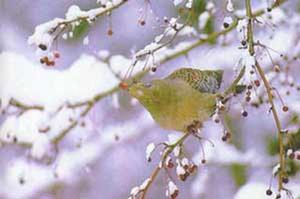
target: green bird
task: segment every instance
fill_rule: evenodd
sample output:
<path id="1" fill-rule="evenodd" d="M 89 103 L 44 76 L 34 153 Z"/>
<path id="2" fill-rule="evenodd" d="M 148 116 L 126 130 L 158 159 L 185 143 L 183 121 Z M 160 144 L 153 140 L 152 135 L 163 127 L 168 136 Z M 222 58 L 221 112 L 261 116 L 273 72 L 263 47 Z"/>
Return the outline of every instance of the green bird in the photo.
<path id="1" fill-rule="evenodd" d="M 133 83 L 129 88 L 130 95 L 136 98 L 150 113 L 153 118 L 163 129 L 174 130 L 183 132 L 187 132 L 191 126 L 197 129 L 201 127 L 203 122 L 207 120 L 212 116 L 216 109 L 216 102 L 218 98 L 223 99 L 235 92 L 239 94 L 245 87 L 237 84 L 238 82 L 244 74 L 245 68 L 243 68 L 238 76 L 229 87 L 223 92 L 218 92 L 222 81 L 223 71 L 221 70 L 201 70 L 189 68 L 183 68 L 176 70 L 164 79 L 155 79 L 148 83 Z"/>

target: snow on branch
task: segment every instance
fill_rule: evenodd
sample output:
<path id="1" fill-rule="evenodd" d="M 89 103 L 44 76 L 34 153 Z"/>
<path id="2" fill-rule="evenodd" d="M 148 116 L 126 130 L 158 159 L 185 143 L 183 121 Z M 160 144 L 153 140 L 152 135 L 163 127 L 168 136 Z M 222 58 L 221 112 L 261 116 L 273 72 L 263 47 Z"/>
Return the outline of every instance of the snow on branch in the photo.
<path id="1" fill-rule="evenodd" d="M 182 32 L 186 34 L 192 34 L 193 30 L 189 27 L 179 23 L 172 19 L 168 20 L 169 25 L 164 33 L 156 37 L 154 41 L 155 45 L 149 45 L 135 54 L 132 61 L 122 56 L 118 55 L 110 56 L 108 63 L 85 55 L 71 66 L 68 72 L 63 75 L 64 72 L 52 71 L 48 71 L 37 66 L 31 66 L 25 70 L 32 70 L 29 74 L 35 74 L 36 80 L 33 82 L 32 76 L 28 77 L 23 77 L 16 83 L 13 78 L 9 79 L 10 75 L 6 75 L 8 79 L 3 79 L 3 85 L 9 85 L 9 87 L 2 89 L 1 98 L 1 107 L 3 111 L 9 106 L 15 107 L 21 110 L 22 113 L 32 109 L 39 111 L 44 110 L 48 113 L 57 113 L 64 109 L 71 119 L 66 119 L 63 127 L 51 138 L 52 142 L 57 143 L 64 138 L 66 134 L 77 126 L 82 118 L 87 115 L 94 105 L 103 98 L 112 94 L 120 90 L 119 86 L 120 80 L 114 75 L 117 74 L 122 78 L 127 74 L 123 69 L 131 66 L 136 69 L 132 76 L 124 81 L 129 82 L 142 78 L 151 70 L 145 66 L 150 65 L 154 66 L 163 64 L 180 56 L 185 55 L 193 49 L 210 41 L 228 33 L 234 29 L 242 18 L 238 18 L 231 23 L 227 28 L 218 32 L 214 32 L 204 38 L 188 41 L 179 42 L 171 48 L 167 46 L 172 43 L 176 36 Z M 13 68 L 20 65 L 33 65 L 22 57 L 17 58 L 22 64 L 8 62 L 12 60 L 16 60 L 12 54 L 7 54 L 3 53 L 1 57 L 5 59 L 4 69 L 6 74 L 13 74 L 21 69 Z M 50 125 L 38 125 L 37 132 L 52 131 Z M 33 88 L 34 93 L 29 96 L 26 89 L 16 90 L 10 88 L 24 88 L 24 82 L 27 88 Z M 7 141 L 7 131 L 2 131 L 6 125 L 3 125 L 1 132 L 3 141 Z M 155 57 L 154 63 L 149 63 L 149 56 Z M 78 77 L 89 77 L 89 82 L 78 78 Z M 104 83 L 100 84 L 98 74 L 102 74 L 101 76 Z M 81 82 L 81 87 L 85 90 L 79 90 L 78 82 Z M 42 89 L 35 81 L 43 83 Z M 51 89 L 53 93 L 49 96 L 47 89 Z M 87 82 L 85 86 L 82 86 L 83 82 Z M 11 143 L 12 136 L 8 136 Z M 87 70 L 91 74 L 85 74 Z M 166 36 L 167 41 L 163 41 Z M 90 65 L 90 69 L 86 68 Z"/>
<path id="2" fill-rule="evenodd" d="M 56 18 L 52 20 L 39 25 L 35 29 L 34 33 L 28 38 L 29 45 L 34 45 L 38 47 L 43 51 L 49 50 L 51 47 L 53 41 L 68 28 L 71 29 L 79 25 L 82 21 L 86 20 L 90 24 L 94 22 L 97 18 L 103 15 L 111 13 L 115 9 L 119 8 L 122 5 L 128 1 L 126 0 L 115 0 L 111 1 L 107 1 L 98 8 L 93 9 L 86 11 L 81 10 L 77 5 L 73 5 L 69 7 L 65 18 Z M 69 35 L 72 36 L 72 34 Z"/>
<path id="3" fill-rule="evenodd" d="M 106 56 L 107 61 L 102 60 L 103 56 L 98 55 L 94 57 L 85 55 L 72 65 L 67 72 L 49 71 L 41 68 L 30 63 L 22 57 L 15 58 L 13 54 L 1 53 L 0 58 L 4 60 L 4 67 L 2 67 L 2 72 L 8 74 L 6 78 L 2 79 L 4 87 L 1 91 L 1 107 L 3 114 L 10 106 L 19 109 L 19 116 L 7 118 L 0 131 L 2 142 L 14 142 L 16 136 L 10 134 L 14 132 L 12 127 L 19 123 L 18 119 L 25 117 L 23 114 L 30 110 L 29 115 L 33 114 L 32 117 L 52 119 L 48 124 L 43 123 L 36 123 L 36 129 L 32 132 L 53 132 L 50 137 L 51 142 L 57 144 L 61 140 L 73 129 L 82 123 L 83 118 L 88 114 L 95 104 L 105 97 L 113 94 L 119 91 L 120 77 L 126 77 L 126 72 L 124 69 L 132 68 L 136 69 L 129 78 L 124 80 L 128 83 L 146 76 L 150 70 L 149 66 L 158 66 L 178 57 L 185 55 L 190 51 L 195 48 L 232 31 L 243 18 L 239 17 L 234 20 L 228 27 L 218 32 L 214 32 L 203 38 L 180 42 L 173 45 L 176 36 L 193 34 L 194 29 L 179 23 L 174 19 L 164 19 L 168 25 L 164 33 L 156 37 L 152 43 L 136 53 L 131 60 L 120 55 Z M 20 71 L 19 66 L 30 66 L 25 68 L 31 76 L 20 75 L 19 81 L 14 81 L 15 71 Z M 253 15 L 264 14 L 265 10 L 256 10 Z M 21 88 L 32 88 L 34 92 L 29 95 L 27 89 Z M 46 116 L 41 117 L 36 113 L 44 111 Z M 19 60 L 21 63 L 9 63 L 14 60 Z M 26 144 L 32 145 L 33 141 L 25 141 Z M 19 144 L 23 143 L 22 140 L 17 138 Z M 60 120 L 58 127 L 54 124 Z M 48 92 L 47 89 L 51 89 L 51 96 Z M 152 63 L 148 58 L 152 56 Z M 61 117 L 65 119 L 56 120 Z M 85 77 L 89 77 L 87 82 Z M 100 73 L 102 78 L 99 80 Z M 74 16 L 72 20 L 77 19 Z M 169 47 L 172 42 L 173 46 Z M 109 6 L 104 9 L 111 8 Z M 39 120 L 31 120 L 39 122 Z M 125 1 L 120 1 L 120 4 Z M 78 85 L 79 81 L 81 86 Z"/>

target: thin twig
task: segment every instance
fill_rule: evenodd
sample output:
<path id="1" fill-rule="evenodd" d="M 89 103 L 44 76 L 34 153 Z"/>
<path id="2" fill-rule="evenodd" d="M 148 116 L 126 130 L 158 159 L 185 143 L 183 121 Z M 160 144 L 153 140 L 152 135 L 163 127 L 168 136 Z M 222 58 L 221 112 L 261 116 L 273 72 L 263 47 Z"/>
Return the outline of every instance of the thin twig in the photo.
<path id="1" fill-rule="evenodd" d="M 159 164 L 153 171 L 149 178 L 150 180 L 148 184 L 146 186 L 142 191 L 141 195 L 141 199 L 145 199 L 146 197 L 147 192 L 156 178 L 162 168 L 164 168 L 165 165 L 164 165 L 167 158 L 174 149 L 177 146 L 181 144 L 187 139 L 190 134 L 189 132 L 185 132 L 183 136 L 178 139 L 174 144 L 168 145 L 163 154 L 162 159 Z"/>
<path id="2" fill-rule="evenodd" d="M 272 89 L 272 88 L 269 83 L 262 68 L 259 64 L 260 63 L 256 62 L 256 67 L 260 76 L 262 79 L 266 89 L 268 97 L 268 100 L 271 105 L 271 109 L 275 122 L 277 129 L 278 138 L 279 148 L 279 152 L 280 160 L 279 165 L 280 163 L 279 177 L 278 175 L 279 183 L 279 193 L 283 188 L 283 180 L 285 169 L 285 158 L 283 140 L 283 136 L 281 132 L 282 130 L 281 125 L 276 108 L 273 100 Z"/>
<path id="3" fill-rule="evenodd" d="M 273 100 L 272 89 L 268 80 L 267 79 L 263 70 L 259 63 L 258 63 L 256 59 L 255 64 L 256 68 L 263 82 L 267 92 L 268 98 L 268 100 L 271 105 L 271 109 L 275 122 L 277 128 L 278 140 L 279 144 L 280 168 L 278 177 L 279 185 L 278 190 L 279 192 L 284 189 L 283 184 L 283 180 L 285 168 L 285 157 L 284 153 L 283 136 L 281 132 L 281 125 L 275 105 Z M 251 8 L 251 4 L 250 0 L 246 0 L 246 14 L 249 20 L 247 30 L 247 38 L 249 46 L 248 48 L 250 56 L 254 56 L 255 52 L 254 48 L 253 31 L 253 17 Z"/>

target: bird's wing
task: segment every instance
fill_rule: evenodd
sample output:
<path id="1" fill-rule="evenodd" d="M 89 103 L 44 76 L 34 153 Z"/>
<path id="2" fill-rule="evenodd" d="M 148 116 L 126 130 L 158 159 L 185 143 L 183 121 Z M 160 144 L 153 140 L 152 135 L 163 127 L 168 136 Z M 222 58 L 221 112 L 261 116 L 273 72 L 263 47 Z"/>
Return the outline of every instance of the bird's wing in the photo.
<path id="1" fill-rule="evenodd" d="M 175 71 L 168 76 L 167 75 L 166 79 L 175 80 L 182 80 L 186 82 L 195 89 L 196 89 L 201 92 L 205 92 L 214 93 L 220 88 L 221 81 L 222 83 L 223 70 L 201 70 L 189 68 L 182 68 Z"/>

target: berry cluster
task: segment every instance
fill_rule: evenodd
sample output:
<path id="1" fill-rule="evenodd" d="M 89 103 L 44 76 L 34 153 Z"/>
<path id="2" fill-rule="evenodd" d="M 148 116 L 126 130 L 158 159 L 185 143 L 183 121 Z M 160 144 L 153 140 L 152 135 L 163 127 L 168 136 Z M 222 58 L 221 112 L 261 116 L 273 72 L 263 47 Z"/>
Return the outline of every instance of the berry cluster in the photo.
<path id="1" fill-rule="evenodd" d="M 43 64 L 45 64 L 47 66 L 55 66 L 55 59 L 61 58 L 60 57 L 60 53 L 58 51 L 54 51 L 51 55 L 52 56 L 45 56 L 40 59 L 40 63 Z"/>

